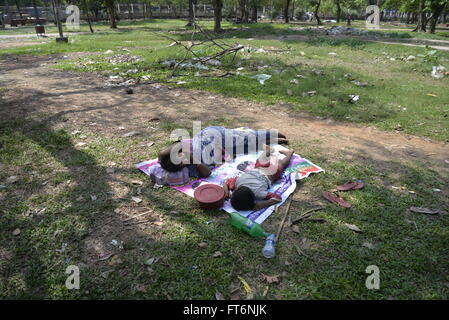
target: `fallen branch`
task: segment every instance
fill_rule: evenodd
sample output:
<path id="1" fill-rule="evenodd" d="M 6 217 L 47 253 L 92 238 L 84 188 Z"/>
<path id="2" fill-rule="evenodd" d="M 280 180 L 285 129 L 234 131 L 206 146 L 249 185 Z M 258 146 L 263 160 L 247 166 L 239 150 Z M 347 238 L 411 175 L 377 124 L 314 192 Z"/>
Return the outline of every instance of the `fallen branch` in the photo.
<path id="1" fill-rule="evenodd" d="M 324 208 L 322 207 L 315 207 L 317 208 L 308 209 L 310 210 L 305 211 L 303 215 L 302 215 L 297 219 L 292 222 L 292 225 L 297 223 L 311 216 L 316 211 L 321 210 Z"/>
<path id="2" fill-rule="evenodd" d="M 278 241 L 280 237 L 286 218 L 289 213 L 292 200 L 290 200 L 286 209 L 286 211 L 282 220 L 281 224 L 279 226 L 277 234 L 275 239 L 275 243 L 278 243 Z"/>

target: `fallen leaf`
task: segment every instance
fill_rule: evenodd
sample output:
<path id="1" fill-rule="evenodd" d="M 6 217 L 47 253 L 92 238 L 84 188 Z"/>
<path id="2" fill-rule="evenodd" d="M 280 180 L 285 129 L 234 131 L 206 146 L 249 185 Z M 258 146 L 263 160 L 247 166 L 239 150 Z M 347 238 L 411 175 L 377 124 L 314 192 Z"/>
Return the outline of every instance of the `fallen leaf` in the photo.
<path id="1" fill-rule="evenodd" d="M 109 274 L 113 272 L 113 270 L 107 270 L 109 271 L 105 271 L 100 274 L 101 276 L 102 277 L 106 279 L 107 277 L 108 279 Z"/>
<path id="2" fill-rule="evenodd" d="M 299 234 L 300 232 L 299 227 L 297 225 L 293 225 L 291 228 L 293 232 L 294 232 Z"/>
<path id="3" fill-rule="evenodd" d="M 136 291 L 141 292 L 145 292 L 146 290 L 146 289 L 145 285 L 139 284 L 137 285 L 136 286 Z"/>
<path id="4" fill-rule="evenodd" d="M 205 248 L 209 245 L 205 242 L 202 242 L 197 245 L 201 248 Z"/>
<path id="5" fill-rule="evenodd" d="M 362 246 L 370 249 L 374 249 L 375 247 L 372 243 L 368 242 L 364 242 L 362 245 Z"/>
<path id="6" fill-rule="evenodd" d="M 416 213 L 431 214 L 436 214 L 440 211 L 437 210 L 434 210 L 422 207 L 410 207 L 409 210 Z"/>
<path id="7" fill-rule="evenodd" d="M 273 283 L 279 283 L 279 275 L 271 276 L 266 275 L 262 274 L 266 282 L 270 284 Z"/>
<path id="8" fill-rule="evenodd" d="M 349 224 L 345 223 L 344 225 L 351 230 L 357 232 L 361 232 L 363 231 L 356 226 L 357 225 Z"/>
<path id="9" fill-rule="evenodd" d="M 250 297 L 252 292 L 251 288 L 244 278 L 243 278 L 240 276 L 238 276 L 239 279 L 242 283 L 246 292 L 247 296 L 248 299 Z"/>
<path id="10" fill-rule="evenodd" d="M 122 263 L 122 260 L 116 255 L 114 255 L 109 262 L 110 267 L 111 266 L 115 266 L 114 265 Z"/>
<path id="11" fill-rule="evenodd" d="M 214 258 L 219 257 L 223 256 L 221 255 L 223 254 L 219 251 L 216 251 L 213 255 Z"/>
<path id="12" fill-rule="evenodd" d="M 21 230 L 17 228 L 17 229 L 14 230 L 12 234 L 15 236 L 18 236 L 21 232 Z"/>
<path id="13" fill-rule="evenodd" d="M 109 260 L 108 259 L 113 255 L 111 254 L 102 254 L 101 256 L 100 254 L 99 261 Z"/>
<path id="14" fill-rule="evenodd" d="M 265 297 L 267 294 L 269 289 L 269 285 L 268 287 L 267 285 L 263 293 L 263 297 Z"/>
<path id="15" fill-rule="evenodd" d="M 221 292 L 216 291 L 215 296 L 216 300 L 225 300 L 223 294 L 219 293 Z"/>

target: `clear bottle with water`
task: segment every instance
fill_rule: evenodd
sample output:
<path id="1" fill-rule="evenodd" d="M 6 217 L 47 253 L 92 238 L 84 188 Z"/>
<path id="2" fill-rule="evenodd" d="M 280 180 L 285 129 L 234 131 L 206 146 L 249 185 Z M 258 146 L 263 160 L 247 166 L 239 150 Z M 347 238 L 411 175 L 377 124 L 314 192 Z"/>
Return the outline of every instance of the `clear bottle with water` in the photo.
<path id="1" fill-rule="evenodd" d="M 265 245 L 262 250 L 264 257 L 269 258 L 273 258 L 275 255 L 275 235 L 273 234 L 271 234 L 266 238 Z"/>

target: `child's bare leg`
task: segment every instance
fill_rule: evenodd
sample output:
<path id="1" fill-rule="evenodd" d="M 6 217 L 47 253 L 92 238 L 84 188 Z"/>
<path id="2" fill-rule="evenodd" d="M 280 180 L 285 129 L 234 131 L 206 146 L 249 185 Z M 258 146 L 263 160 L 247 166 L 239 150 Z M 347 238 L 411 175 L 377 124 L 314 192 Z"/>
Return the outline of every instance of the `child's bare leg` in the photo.
<path id="1" fill-rule="evenodd" d="M 281 170 L 285 170 L 285 168 L 287 168 L 290 162 L 292 156 L 294 152 L 293 150 L 280 150 L 282 151 L 278 151 L 286 156 L 283 159 L 279 160 L 278 161 L 278 167 L 281 168 L 283 169 Z"/>

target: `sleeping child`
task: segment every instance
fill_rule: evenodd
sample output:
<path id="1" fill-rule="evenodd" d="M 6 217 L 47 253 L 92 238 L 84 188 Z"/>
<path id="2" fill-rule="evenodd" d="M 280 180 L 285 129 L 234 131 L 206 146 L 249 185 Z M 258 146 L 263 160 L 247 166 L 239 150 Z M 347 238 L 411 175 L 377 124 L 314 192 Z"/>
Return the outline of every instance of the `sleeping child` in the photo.
<path id="1" fill-rule="evenodd" d="M 237 177 L 231 178 L 224 181 L 225 194 L 227 198 L 231 197 L 231 205 L 237 210 L 254 210 L 256 211 L 280 202 L 281 198 L 280 195 L 273 193 L 267 191 L 275 181 L 281 178 L 283 171 L 288 166 L 294 151 L 292 150 L 283 150 L 278 151 L 286 156 L 282 160 L 272 155 L 272 149 L 268 146 L 264 144 L 264 151 L 255 164 L 254 168 Z"/>

